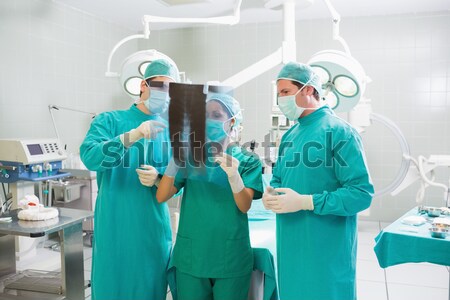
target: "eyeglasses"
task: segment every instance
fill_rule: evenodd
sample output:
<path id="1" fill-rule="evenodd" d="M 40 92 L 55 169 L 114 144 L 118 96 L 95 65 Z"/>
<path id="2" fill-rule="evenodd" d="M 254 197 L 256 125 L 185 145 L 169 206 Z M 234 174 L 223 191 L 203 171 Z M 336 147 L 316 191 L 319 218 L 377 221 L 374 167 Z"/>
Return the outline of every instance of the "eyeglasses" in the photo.
<path id="1" fill-rule="evenodd" d="M 168 92 L 169 88 L 169 82 L 161 81 L 152 81 L 151 78 L 145 80 L 147 84 L 151 90 L 160 90 L 158 91 Z"/>

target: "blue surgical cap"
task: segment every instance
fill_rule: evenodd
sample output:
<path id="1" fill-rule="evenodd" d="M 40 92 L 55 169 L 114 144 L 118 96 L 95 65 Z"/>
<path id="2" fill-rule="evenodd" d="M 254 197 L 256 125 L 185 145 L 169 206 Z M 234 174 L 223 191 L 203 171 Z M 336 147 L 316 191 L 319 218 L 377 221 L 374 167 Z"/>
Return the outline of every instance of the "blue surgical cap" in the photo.
<path id="1" fill-rule="evenodd" d="M 308 85 L 314 87 L 318 93 L 321 98 L 323 93 L 322 86 L 320 78 L 314 71 L 311 67 L 305 64 L 294 62 L 290 62 L 284 66 L 279 73 L 277 77 L 277 81 L 283 79 L 295 81 L 303 85 Z"/>
<path id="2" fill-rule="evenodd" d="M 236 99 L 229 95 L 224 93 L 208 93 L 206 100 L 206 102 L 213 100 L 215 100 L 223 104 L 227 110 L 230 116 L 235 118 L 236 120 L 235 126 L 239 125 L 242 121 L 242 117 L 241 108 L 239 103 Z"/>
<path id="3" fill-rule="evenodd" d="M 153 61 L 147 66 L 147 67 L 145 71 L 144 78 L 145 79 L 147 79 L 155 77 L 162 76 L 170 78 L 176 82 L 180 81 L 178 70 L 176 66 L 172 64 L 168 61 L 164 59 L 158 59 Z"/>

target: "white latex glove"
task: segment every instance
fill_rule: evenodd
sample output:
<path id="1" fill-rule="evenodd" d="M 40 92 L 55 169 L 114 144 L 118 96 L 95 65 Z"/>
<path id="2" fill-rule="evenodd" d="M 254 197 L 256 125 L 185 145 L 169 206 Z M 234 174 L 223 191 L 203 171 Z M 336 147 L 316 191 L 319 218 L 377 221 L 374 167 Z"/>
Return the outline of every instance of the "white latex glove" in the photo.
<path id="1" fill-rule="evenodd" d="M 150 187 L 154 186 L 158 179 L 158 172 L 153 166 L 147 165 L 142 165 L 141 168 L 143 169 L 136 169 L 139 179 L 142 185 Z"/>
<path id="2" fill-rule="evenodd" d="M 239 163 L 239 161 L 235 158 L 231 156 L 224 153 L 223 155 L 216 158 L 215 157 L 215 162 L 217 162 L 227 175 L 233 193 L 238 193 L 242 191 L 245 187 L 241 177 L 238 171 Z"/>
<path id="3" fill-rule="evenodd" d="M 287 213 L 296 212 L 302 210 L 314 210 L 312 195 L 304 195 L 300 194 L 289 188 L 277 188 L 273 190 L 278 193 L 283 193 L 278 195 L 268 195 L 265 200 L 267 207 L 276 213 Z"/>
<path id="4" fill-rule="evenodd" d="M 123 144 L 127 147 L 130 145 L 143 138 L 152 139 L 156 137 L 158 133 L 162 132 L 166 126 L 166 125 L 158 121 L 150 120 L 142 123 L 136 128 L 129 131 L 121 135 L 120 138 Z"/>
<path id="5" fill-rule="evenodd" d="M 164 175 L 170 177 L 174 178 L 176 175 L 179 169 L 178 165 L 175 162 L 173 158 L 172 158 L 169 163 L 164 173 Z"/>
<path id="6" fill-rule="evenodd" d="M 266 210 L 272 210 L 272 208 L 269 202 L 268 203 L 268 199 L 272 197 L 273 196 L 278 194 L 273 187 L 268 186 L 267 188 L 266 186 L 266 190 L 263 195 L 262 200 L 264 206 Z"/>

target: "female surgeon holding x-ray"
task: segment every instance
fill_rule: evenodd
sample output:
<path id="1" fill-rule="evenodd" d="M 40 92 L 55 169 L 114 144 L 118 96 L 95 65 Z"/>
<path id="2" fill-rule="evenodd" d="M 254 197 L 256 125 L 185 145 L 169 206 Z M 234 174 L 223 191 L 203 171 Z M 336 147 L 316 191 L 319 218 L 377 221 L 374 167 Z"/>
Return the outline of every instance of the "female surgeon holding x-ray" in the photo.
<path id="1" fill-rule="evenodd" d="M 262 194 L 262 174 L 261 164 L 258 157 L 235 144 L 230 143 L 229 134 L 240 124 L 241 116 L 239 103 L 230 95 L 219 93 L 210 93 L 206 100 L 206 136 L 211 146 L 223 149 L 222 155 L 209 157 L 205 167 L 197 170 L 193 165 L 186 169 L 177 166 L 172 159 L 158 188 L 157 199 L 161 202 L 167 201 L 173 194 L 184 188 L 180 214 L 180 221 L 171 263 L 176 269 L 176 283 L 178 300 L 247 300 L 253 263 L 253 256 L 250 242 L 247 212 L 250 208 L 252 200 L 260 198 Z"/>

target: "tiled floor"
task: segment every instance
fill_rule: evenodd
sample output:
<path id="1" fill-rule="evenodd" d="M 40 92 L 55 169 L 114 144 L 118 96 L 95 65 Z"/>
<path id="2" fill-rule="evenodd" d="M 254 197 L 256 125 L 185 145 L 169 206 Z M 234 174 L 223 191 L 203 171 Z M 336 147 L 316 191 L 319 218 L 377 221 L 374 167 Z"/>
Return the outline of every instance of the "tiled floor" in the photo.
<path id="1" fill-rule="evenodd" d="M 404 264 L 391 267 L 384 269 L 380 268 L 373 250 L 375 243 L 374 238 L 387 224 L 376 222 L 359 221 L 359 228 L 358 261 L 357 268 L 358 300 L 421 300 L 425 299 L 440 300 L 449 300 L 449 294 L 448 288 L 449 284 L 449 274 L 447 268 L 442 266 L 424 263 L 416 264 Z M 59 253 L 47 249 L 39 248 L 38 253 L 39 259 L 30 259 L 17 263 L 18 270 L 29 269 L 35 269 L 52 271 L 60 269 L 59 260 Z M 84 252 L 84 257 L 85 279 L 90 279 L 91 271 L 92 253 L 91 248 L 85 247 Z M 86 289 L 86 299 L 90 300 L 90 289 Z M 168 299 L 171 299 L 170 294 Z"/>
<path id="2" fill-rule="evenodd" d="M 359 221 L 359 228 L 358 256 L 357 267 L 357 283 L 358 299 L 363 300 L 421 300 L 425 299 L 442 300 L 449 300 L 449 273 L 446 267 L 438 265 L 423 263 L 416 264 L 412 263 L 408 264 L 403 264 L 383 269 L 379 267 L 373 248 L 375 245 L 374 237 L 388 224 L 384 223 Z"/>

